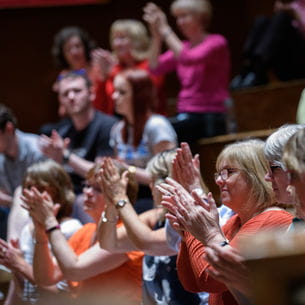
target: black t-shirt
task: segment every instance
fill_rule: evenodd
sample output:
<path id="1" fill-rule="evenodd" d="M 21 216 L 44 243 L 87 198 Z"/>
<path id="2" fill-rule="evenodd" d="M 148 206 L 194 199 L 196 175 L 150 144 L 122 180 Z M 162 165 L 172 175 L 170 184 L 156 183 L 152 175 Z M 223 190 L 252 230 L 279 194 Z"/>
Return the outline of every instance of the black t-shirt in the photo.
<path id="1" fill-rule="evenodd" d="M 85 159 L 89 161 L 95 161 L 96 157 L 103 156 L 112 156 L 114 153 L 112 149 L 109 144 L 110 131 L 112 127 L 117 120 L 115 117 L 105 114 L 99 111 L 95 111 L 94 117 L 93 119 L 86 128 L 80 131 L 76 130 L 71 120 L 67 118 L 64 123 L 60 125 L 57 131 L 64 138 L 70 138 L 69 148 L 72 152 L 80 157 Z M 70 175 L 75 188 L 75 193 L 81 193 L 82 190 L 81 185 L 83 178 L 76 174 L 71 167 L 66 165 L 65 168 Z"/>

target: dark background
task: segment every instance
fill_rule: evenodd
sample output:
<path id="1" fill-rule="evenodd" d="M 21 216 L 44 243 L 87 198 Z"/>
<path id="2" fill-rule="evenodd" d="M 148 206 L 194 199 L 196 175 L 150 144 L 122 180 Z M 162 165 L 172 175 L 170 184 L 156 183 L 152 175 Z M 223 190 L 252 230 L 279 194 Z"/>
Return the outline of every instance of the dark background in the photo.
<path id="1" fill-rule="evenodd" d="M 51 55 L 51 48 L 54 34 L 62 27 L 70 25 L 77 25 L 86 29 L 102 48 L 109 48 L 108 35 L 111 23 L 118 18 L 134 18 L 141 19 L 143 6 L 149 1 L 134 0 L 110 0 L 106 3 L 90 5 L 8 9 L 0 10 L 0 40 L 1 44 L 0 51 L 1 66 L 0 81 L 0 102 L 5 103 L 14 110 L 19 122 L 19 126 L 22 130 L 36 132 L 43 123 L 57 120 L 57 99 L 51 88 L 58 72 Z M 231 51 L 232 61 L 232 76 L 239 72 L 241 61 L 241 53 L 243 42 L 255 16 L 259 14 L 271 15 L 274 0 L 211 0 L 214 10 L 214 14 L 210 30 L 222 34 L 228 39 Z M 167 82 L 168 96 L 174 98 L 178 87 L 174 77 L 169 77 Z M 168 13 L 171 1 L 167 0 L 154 1 Z M 170 24 L 175 27 L 173 18 L 169 17 Z"/>

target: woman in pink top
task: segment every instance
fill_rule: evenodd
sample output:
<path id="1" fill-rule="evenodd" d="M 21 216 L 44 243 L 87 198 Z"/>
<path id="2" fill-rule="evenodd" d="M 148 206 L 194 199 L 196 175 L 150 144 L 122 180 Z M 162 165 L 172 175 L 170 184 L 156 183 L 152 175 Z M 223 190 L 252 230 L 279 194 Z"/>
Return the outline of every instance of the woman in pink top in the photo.
<path id="1" fill-rule="evenodd" d="M 177 110 L 178 114 L 172 121 L 180 141 L 192 142 L 199 138 L 222 134 L 226 132 L 225 100 L 229 97 L 228 86 L 230 67 L 229 51 L 226 39 L 218 34 L 210 34 L 207 29 L 211 16 L 211 6 L 208 0 L 175 0 L 171 6 L 171 11 L 176 18 L 177 25 L 180 30 L 187 40 L 182 42 L 168 24 L 166 17 L 162 10 L 153 3 L 148 3 L 144 9 L 144 19 L 149 25 L 153 39 L 149 62 L 151 71 L 156 74 L 164 74 L 176 70 L 181 86 L 177 103 Z M 160 52 L 163 40 L 169 50 L 160 56 Z"/>

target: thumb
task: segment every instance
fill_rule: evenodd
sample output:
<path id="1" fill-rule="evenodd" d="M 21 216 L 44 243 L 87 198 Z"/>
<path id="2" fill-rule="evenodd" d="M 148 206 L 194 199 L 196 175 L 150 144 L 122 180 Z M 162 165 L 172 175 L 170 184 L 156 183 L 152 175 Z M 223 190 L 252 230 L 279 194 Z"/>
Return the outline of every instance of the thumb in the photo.
<path id="1" fill-rule="evenodd" d="M 70 143 L 70 138 L 65 138 L 64 141 L 64 148 L 67 149 Z"/>
<path id="2" fill-rule="evenodd" d="M 53 211 L 55 216 L 57 215 L 61 206 L 59 203 L 55 203 L 53 207 Z"/>

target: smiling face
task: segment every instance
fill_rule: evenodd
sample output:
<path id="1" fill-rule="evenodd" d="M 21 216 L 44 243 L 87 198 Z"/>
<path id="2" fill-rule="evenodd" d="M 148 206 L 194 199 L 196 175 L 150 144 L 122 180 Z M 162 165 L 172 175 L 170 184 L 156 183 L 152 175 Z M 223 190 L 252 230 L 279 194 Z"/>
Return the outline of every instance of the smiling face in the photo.
<path id="1" fill-rule="evenodd" d="M 271 182 L 276 201 L 279 203 L 294 204 L 295 199 L 292 195 L 291 191 L 287 190 L 288 184 L 289 186 L 289 181 L 286 173 L 280 166 L 269 163 L 269 169 L 265 176 L 265 180 L 268 182 Z"/>
<path id="2" fill-rule="evenodd" d="M 66 60 L 70 66 L 71 70 L 77 70 L 83 68 L 85 68 L 87 64 L 85 53 L 85 49 L 83 44 L 79 36 L 71 36 L 71 37 L 67 39 L 63 46 L 63 52 Z"/>
<path id="3" fill-rule="evenodd" d="M 115 109 L 117 113 L 132 120 L 132 89 L 130 84 L 126 79 L 125 77 L 121 75 L 117 75 L 114 80 L 114 91 L 112 97 L 115 102 Z"/>
<path id="4" fill-rule="evenodd" d="M 238 212 L 242 207 L 249 199 L 249 195 L 251 191 L 251 187 L 248 183 L 246 179 L 245 174 L 240 168 L 239 164 L 235 162 L 230 162 L 224 159 L 219 165 L 219 173 L 224 169 L 228 169 L 228 175 L 227 179 L 223 179 L 219 174 L 216 179 L 216 184 L 219 186 L 222 204 L 226 205 L 236 212 Z"/>
<path id="5" fill-rule="evenodd" d="M 82 77 L 72 78 L 63 78 L 59 83 L 58 89 L 59 95 L 59 99 L 60 103 L 64 106 L 68 114 L 71 116 L 83 113 L 89 110 L 93 99 L 93 95 L 91 91 L 87 86 L 85 81 Z"/>
<path id="6" fill-rule="evenodd" d="M 198 33 L 198 30 L 202 30 L 203 26 L 202 25 L 202 17 L 198 14 L 188 9 L 180 8 L 175 10 L 174 14 L 176 19 L 176 23 L 179 29 L 184 36 L 188 39 L 192 38 L 194 34 L 194 33 Z"/>
<path id="7" fill-rule="evenodd" d="M 128 34 L 121 31 L 115 31 L 113 34 L 111 42 L 112 48 L 118 59 L 120 61 L 124 62 L 125 59 L 129 59 L 132 55 L 132 42 Z"/>

